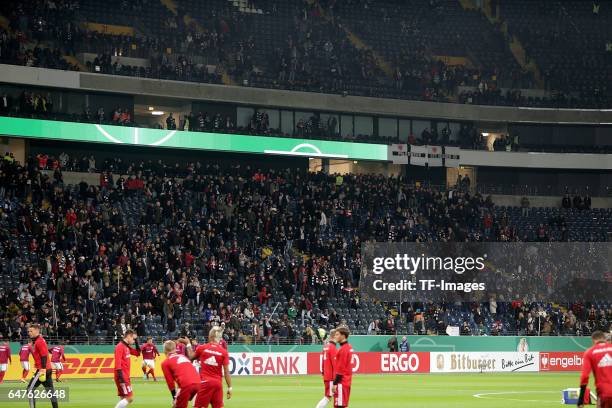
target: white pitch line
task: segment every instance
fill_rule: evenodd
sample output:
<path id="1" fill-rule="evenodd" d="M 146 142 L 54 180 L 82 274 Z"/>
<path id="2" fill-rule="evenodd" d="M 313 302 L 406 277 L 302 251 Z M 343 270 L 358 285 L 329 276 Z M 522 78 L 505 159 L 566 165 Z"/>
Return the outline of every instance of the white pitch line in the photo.
<path id="1" fill-rule="evenodd" d="M 474 394 L 473 397 L 481 399 L 494 400 L 509 401 L 528 402 L 549 403 L 558 405 L 560 403 L 558 401 L 544 400 L 530 400 L 514 398 L 489 398 L 486 396 L 501 395 L 513 395 L 536 394 L 540 394 L 547 393 L 551 394 L 555 393 L 559 393 L 561 391 L 507 391 L 503 392 L 493 392 Z"/>

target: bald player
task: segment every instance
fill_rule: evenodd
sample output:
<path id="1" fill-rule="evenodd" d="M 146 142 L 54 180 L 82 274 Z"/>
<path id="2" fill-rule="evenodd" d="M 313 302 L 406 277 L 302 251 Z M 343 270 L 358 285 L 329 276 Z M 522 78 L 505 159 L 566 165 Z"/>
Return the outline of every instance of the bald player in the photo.
<path id="1" fill-rule="evenodd" d="M 597 393 L 597 402 L 598 408 L 612 408 L 612 346 L 606 338 L 605 332 L 600 331 L 595 331 L 591 334 L 593 346 L 584 352 L 582 371 L 580 382 L 580 393 L 578 401 L 578 407 L 583 407 L 585 394 L 589 379 L 590 373 L 593 372 Z"/>
<path id="2" fill-rule="evenodd" d="M 176 351 L 176 342 L 169 340 L 164 343 L 164 352 L 167 358 L 162 362 L 161 367 L 167 384 L 173 399 L 173 408 L 188 408 L 188 402 L 195 397 L 200 389 L 200 377 L 190 359 Z M 178 391 L 175 389 L 178 385 Z"/>

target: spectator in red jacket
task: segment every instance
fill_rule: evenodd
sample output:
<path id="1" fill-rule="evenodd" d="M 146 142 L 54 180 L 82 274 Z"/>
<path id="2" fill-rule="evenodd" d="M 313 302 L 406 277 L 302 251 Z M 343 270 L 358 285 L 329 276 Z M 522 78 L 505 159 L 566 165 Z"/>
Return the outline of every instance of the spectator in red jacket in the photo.
<path id="1" fill-rule="evenodd" d="M 77 216 L 73 208 L 70 208 L 67 212 L 66 214 L 65 223 L 66 226 L 74 226 L 77 220 Z"/>

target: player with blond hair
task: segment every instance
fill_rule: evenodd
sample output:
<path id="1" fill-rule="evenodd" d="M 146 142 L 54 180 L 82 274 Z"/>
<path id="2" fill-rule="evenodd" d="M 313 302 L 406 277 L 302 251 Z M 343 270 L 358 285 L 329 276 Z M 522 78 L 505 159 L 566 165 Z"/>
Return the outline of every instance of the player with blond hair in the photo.
<path id="1" fill-rule="evenodd" d="M 232 395 L 232 390 L 231 379 L 229 369 L 229 355 L 226 349 L 219 344 L 223 333 L 223 328 L 219 327 L 214 327 L 209 331 L 208 344 L 199 345 L 194 352 L 188 339 L 181 339 L 186 345 L 186 351 L 189 358 L 193 359 L 199 359 L 200 363 L 200 370 L 201 386 L 196 398 L 194 408 L 208 408 L 210 404 L 214 408 L 220 408 L 224 406 L 223 397 L 223 391 L 222 378 L 224 378 L 227 386 L 226 398 L 230 399 Z"/>
<path id="2" fill-rule="evenodd" d="M 334 372 L 335 362 L 337 350 L 335 341 L 336 331 L 337 330 L 333 329 L 330 331 L 325 344 L 323 348 L 321 366 L 324 385 L 324 397 L 317 403 L 316 408 L 322 408 L 326 407 L 330 400 L 333 399 L 333 394 L 332 389 L 335 376 Z"/>

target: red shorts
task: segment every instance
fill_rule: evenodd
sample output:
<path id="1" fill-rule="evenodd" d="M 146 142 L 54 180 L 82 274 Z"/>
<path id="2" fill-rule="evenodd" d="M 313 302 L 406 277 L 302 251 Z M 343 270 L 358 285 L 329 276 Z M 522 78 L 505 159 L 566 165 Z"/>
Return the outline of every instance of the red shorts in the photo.
<path id="1" fill-rule="evenodd" d="M 175 408 L 187 408 L 189 403 L 198 392 L 200 389 L 200 383 L 195 383 L 187 386 L 178 390 L 176 396 L 175 404 Z"/>
<path id="2" fill-rule="evenodd" d="M 195 401 L 194 408 L 208 408 L 211 404 L 213 408 L 220 408 L 224 406 L 223 399 L 223 387 L 221 383 L 213 382 L 203 382 L 201 385 Z"/>
<path id="3" fill-rule="evenodd" d="M 349 403 L 350 393 L 350 385 L 342 384 L 337 384 L 337 389 L 334 395 L 334 407 L 348 407 Z"/>
<path id="4" fill-rule="evenodd" d="M 333 395 L 333 380 L 324 380 L 324 396 L 328 397 L 332 397 Z"/>
<path id="5" fill-rule="evenodd" d="M 133 396 L 133 393 L 131 385 L 129 381 L 128 381 L 124 383 L 120 383 L 118 379 L 114 379 L 117 387 L 118 393 L 117 395 L 121 397 L 129 397 Z"/>

